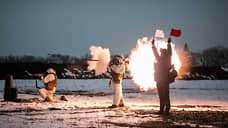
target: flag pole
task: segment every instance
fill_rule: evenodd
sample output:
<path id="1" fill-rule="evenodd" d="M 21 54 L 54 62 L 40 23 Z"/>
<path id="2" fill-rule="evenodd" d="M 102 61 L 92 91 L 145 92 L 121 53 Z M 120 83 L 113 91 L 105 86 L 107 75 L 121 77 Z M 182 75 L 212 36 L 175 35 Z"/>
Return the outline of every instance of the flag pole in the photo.
<path id="1" fill-rule="evenodd" d="M 168 40 L 169 42 L 169 38 L 171 42 L 171 37 L 173 29 L 173 27 L 170 32 L 170 34 Z"/>
<path id="2" fill-rule="evenodd" d="M 156 29 L 153 36 L 153 40 L 151 41 L 154 41 L 155 44 L 155 39 Z M 158 48 L 158 44 L 157 42 L 157 46 Z"/>

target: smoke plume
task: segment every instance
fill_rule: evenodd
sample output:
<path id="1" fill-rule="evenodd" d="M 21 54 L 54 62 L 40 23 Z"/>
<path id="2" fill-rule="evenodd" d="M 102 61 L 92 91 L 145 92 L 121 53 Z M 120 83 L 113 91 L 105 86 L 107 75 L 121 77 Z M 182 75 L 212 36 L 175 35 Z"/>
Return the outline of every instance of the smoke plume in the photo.
<path id="1" fill-rule="evenodd" d="M 98 60 L 96 61 L 88 61 L 88 70 L 95 70 L 95 75 L 99 75 L 106 72 L 107 71 L 107 67 L 110 61 L 110 52 L 108 48 L 103 48 L 99 46 L 91 46 L 90 48 L 90 52 L 92 56 L 92 60 Z"/>

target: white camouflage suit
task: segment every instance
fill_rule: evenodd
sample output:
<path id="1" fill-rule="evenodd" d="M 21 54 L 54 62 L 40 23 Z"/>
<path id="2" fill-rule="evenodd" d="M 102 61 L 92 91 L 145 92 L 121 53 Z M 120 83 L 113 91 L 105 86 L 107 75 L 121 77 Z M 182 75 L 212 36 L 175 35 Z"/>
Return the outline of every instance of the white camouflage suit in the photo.
<path id="1" fill-rule="evenodd" d="M 116 59 L 119 59 L 119 63 L 116 63 L 110 62 L 110 64 L 108 68 L 108 70 L 111 74 L 112 77 L 110 83 L 109 83 L 112 87 L 114 92 L 113 103 L 113 105 L 117 105 L 116 106 L 120 105 L 124 105 L 124 101 L 122 93 L 122 80 L 124 76 L 125 72 L 125 64 L 123 59 L 125 59 L 121 56 L 122 57 Z M 117 79 L 119 80 L 116 80 Z"/>
<path id="2" fill-rule="evenodd" d="M 43 88 L 39 89 L 39 93 L 42 98 L 49 101 L 53 101 L 53 94 L 55 93 L 56 87 L 54 87 L 54 88 L 50 90 L 51 89 Z M 56 78 L 54 74 L 56 74 L 55 70 L 51 68 L 50 67 L 47 71 L 46 70 L 47 74 L 45 77 L 41 77 L 42 82 L 45 84 L 46 84 L 55 80 Z"/>

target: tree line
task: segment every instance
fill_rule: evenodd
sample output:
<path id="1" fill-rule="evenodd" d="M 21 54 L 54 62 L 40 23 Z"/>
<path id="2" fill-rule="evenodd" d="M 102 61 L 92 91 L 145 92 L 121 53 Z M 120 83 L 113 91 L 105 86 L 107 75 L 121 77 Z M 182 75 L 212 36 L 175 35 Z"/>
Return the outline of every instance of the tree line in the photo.
<path id="1" fill-rule="evenodd" d="M 228 48 L 226 48 L 221 46 L 218 46 L 214 47 L 204 50 L 201 55 L 200 60 L 202 64 L 202 66 L 206 67 L 217 66 L 221 66 L 228 67 Z"/>
<path id="2" fill-rule="evenodd" d="M 48 54 L 48 56 L 46 57 L 34 56 L 30 55 L 18 56 L 11 56 L 13 55 L 7 56 L 0 56 L 0 63 L 47 63 L 64 64 L 85 64 L 85 61 L 81 61 L 84 60 L 91 58 L 92 57 L 88 54 L 86 54 L 80 57 L 70 56 L 71 55 L 54 54 Z"/>
<path id="3" fill-rule="evenodd" d="M 183 50 L 184 52 L 180 53 L 182 54 L 187 52 L 189 54 L 182 55 L 182 58 L 184 58 L 185 63 L 191 63 L 192 66 L 197 65 L 197 66 L 208 67 L 212 67 L 221 66 L 228 67 L 228 48 L 226 48 L 222 46 L 217 46 L 209 48 L 204 50 L 200 53 L 190 52 L 187 45 L 186 44 Z M 86 65 L 86 59 L 90 59 L 91 57 L 91 55 L 90 54 L 86 54 L 80 57 L 70 56 L 71 55 L 53 54 L 48 54 L 48 56 L 46 57 L 34 56 L 30 55 L 18 56 L 11 56 L 13 55 L 7 56 L 0 56 L 0 63 L 47 63 L 66 64 L 73 64 Z"/>
<path id="4" fill-rule="evenodd" d="M 228 48 L 226 48 L 222 46 L 217 46 L 206 49 L 199 53 L 195 52 L 191 52 L 188 48 L 187 44 L 186 43 L 183 49 L 183 50 L 178 52 L 179 54 L 180 60 L 182 61 L 182 65 L 193 67 L 218 67 L 220 66 L 224 67 L 228 67 L 228 57 L 227 59 L 228 53 Z"/>

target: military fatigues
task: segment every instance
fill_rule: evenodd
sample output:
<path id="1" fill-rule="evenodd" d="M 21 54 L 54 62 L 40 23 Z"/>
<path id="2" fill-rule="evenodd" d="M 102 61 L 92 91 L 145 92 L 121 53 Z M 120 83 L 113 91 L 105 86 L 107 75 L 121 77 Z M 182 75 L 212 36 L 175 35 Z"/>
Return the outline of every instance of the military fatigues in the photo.
<path id="1" fill-rule="evenodd" d="M 110 81 L 110 85 L 111 85 L 114 91 L 113 104 L 113 106 L 124 106 L 124 101 L 122 93 L 122 80 L 124 76 L 125 72 L 125 64 L 123 59 L 125 58 L 120 57 L 120 58 L 115 58 L 115 56 L 113 61 L 112 59 L 110 62 L 108 69 L 111 74 L 111 78 L 112 77 Z M 116 59 L 118 60 L 117 61 L 114 60 Z M 121 60 L 119 60 L 117 59 L 119 59 Z"/>
<path id="2" fill-rule="evenodd" d="M 153 52 L 157 61 L 157 63 L 155 63 L 155 72 L 154 77 L 155 75 L 155 80 L 157 83 L 157 88 L 160 101 L 160 112 L 164 112 L 164 108 L 167 113 L 168 113 L 170 109 L 170 103 L 169 88 L 169 84 L 172 80 L 173 83 L 173 81 L 176 76 L 173 76 L 173 78 L 170 78 L 171 60 L 172 52 L 171 45 L 169 42 L 167 45 L 167 49 L 162 49 L 161 51 L 161 55 L 159 56 L 157 49 L 154 45 L 152 46 Z"/>
<path id="3" fill-rule="evenodd" d="M 45 86 L 44 88 L 39 89 L 40 96 L 47 101 L 53 101 L 53 94 L 55 93 L 57 82 L 58 84 L 58 79 L 56 74 L 54 70 L 47 70 L 47 73 L 41 78 Z"/>

